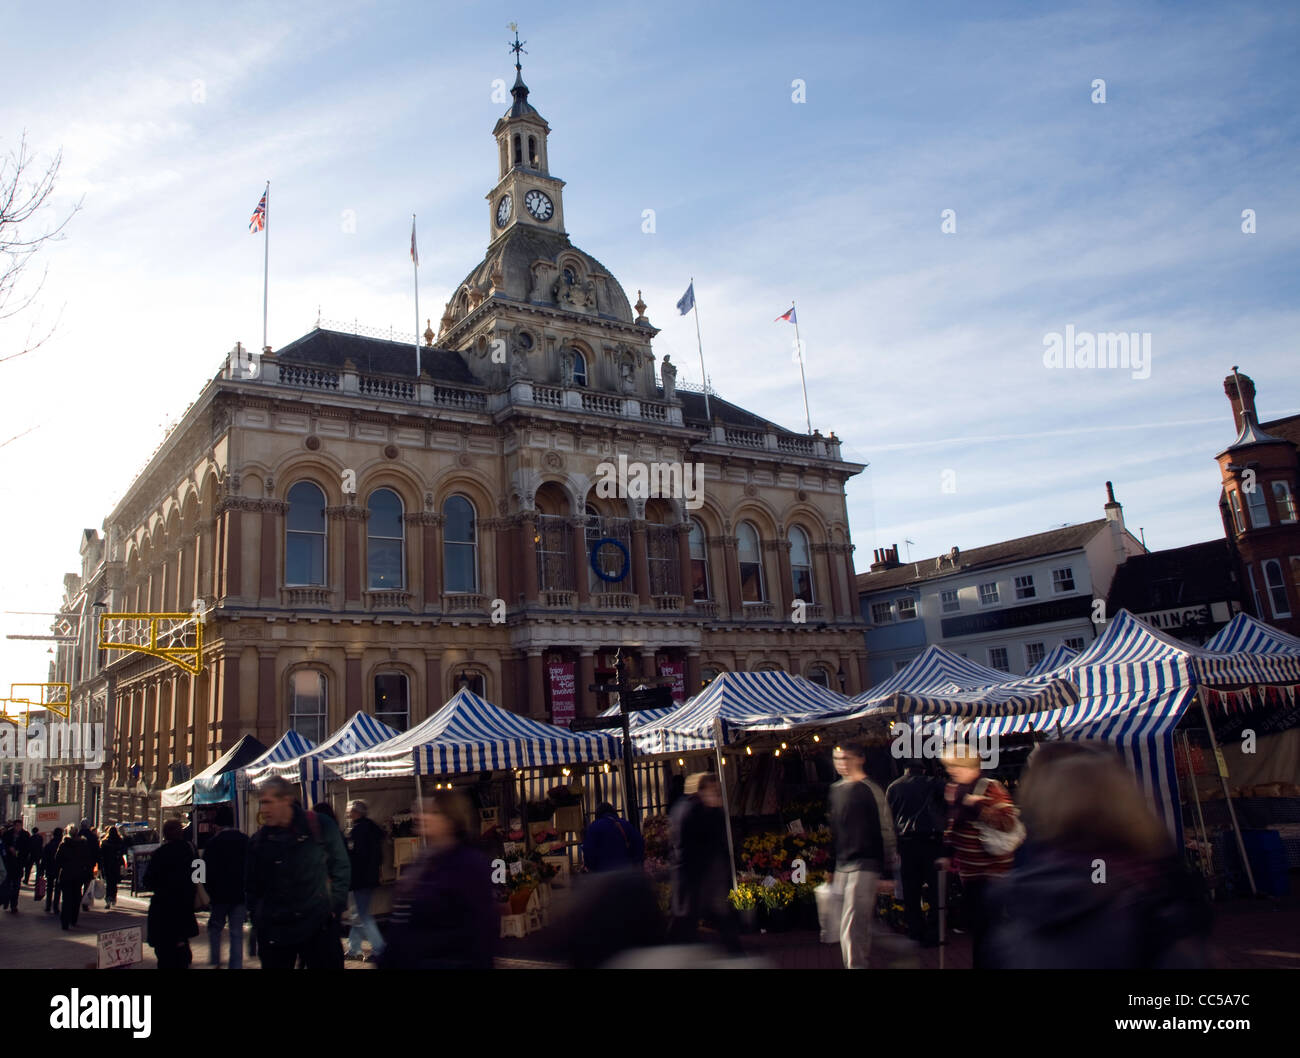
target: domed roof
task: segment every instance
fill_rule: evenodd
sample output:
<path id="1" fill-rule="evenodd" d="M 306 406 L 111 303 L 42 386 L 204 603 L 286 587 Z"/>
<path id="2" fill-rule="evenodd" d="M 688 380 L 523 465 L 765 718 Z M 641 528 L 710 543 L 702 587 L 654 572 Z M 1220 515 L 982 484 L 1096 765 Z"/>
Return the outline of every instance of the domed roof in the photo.
<path id="1" fill-rule="evenodd" d="M 517 223 L 491 245 L 485 257 L 456 288 L 449 309 L 453 307 L 463 290 L 480 290 L 484 295 L 495 286 L 495 293 L 522 302 L 548 304 L 561 308 L 572 308 L 586 315 L 632 324 L 635 319 L 630 303 L 617 279 L 595 258 L 571 244 L 566 235 Z M 572 270 L 577 300 L 567 299 L 565 268 Z M 588 291 L 594 296 L 594 307 L 582 301 L 582 294 Z M 500 268 L 500 282 L 494 284 L 493 275 Z"/>

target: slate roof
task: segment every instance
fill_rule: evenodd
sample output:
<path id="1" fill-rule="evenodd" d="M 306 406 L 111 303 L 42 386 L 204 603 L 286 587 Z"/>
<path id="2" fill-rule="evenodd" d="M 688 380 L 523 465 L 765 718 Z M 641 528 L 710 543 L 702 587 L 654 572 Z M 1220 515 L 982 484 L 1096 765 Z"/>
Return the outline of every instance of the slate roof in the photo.
<path id="1" fill-rule="evenodd" d="M 1241 594 L 1225 538 L 1183 547 L 1131 556 L 1117 568 L 1108 596 L 1107 608 L 1112 614 L 1122 608 L 1137 614 L 1219 601 L 1239 599 Z"/>
<path id="2" fill-rule="evenodd" d="M 414 375 L 412 344 L 389 341 L 317 328 L 276 351 L 276 358 L 281 361 L 342 368 L 346 360 L 351 359 L 359 372 L 367 374 Z M 460 385 L 480 385 L 459 353 L 455 351 L 428 347 L 421 345 L 421 369 L 428 372 L 434 381 Z"/>
<path id="3" fill-rule="evenodd" d="M 1106 527 L 1106 518 L 1091 521 L 980 547 L 960 551 L 956 568 L 949 563 L 947 555 L 906 562 L 894 569 L 857 574 L 857 589 L 860 595 L 974 571 L 1081 549 L 1094 536 Z"/>

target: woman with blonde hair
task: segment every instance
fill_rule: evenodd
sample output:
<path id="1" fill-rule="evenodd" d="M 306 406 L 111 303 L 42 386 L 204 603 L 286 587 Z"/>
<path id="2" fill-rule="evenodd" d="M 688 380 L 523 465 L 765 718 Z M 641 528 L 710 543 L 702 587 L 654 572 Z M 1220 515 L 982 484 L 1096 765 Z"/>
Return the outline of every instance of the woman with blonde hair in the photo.
<path id="1" fill-rule="evenodd" d="M 990 964 L 1000 968 L 1047 969 L 1053 968 L 1102 969 L 1196 968 L 1206 966 L 1210 913 L 1200 882 L 1182 862 L 1163 823 L 1152 810 L 1129 768 L 1110 747 L 1083 744 L 1075 751 L 1032 758 L 1020 790 L 1022 816 L 1028 836 L 1015 870 L 989 894 L 994 926 L 989 942 Z"/>

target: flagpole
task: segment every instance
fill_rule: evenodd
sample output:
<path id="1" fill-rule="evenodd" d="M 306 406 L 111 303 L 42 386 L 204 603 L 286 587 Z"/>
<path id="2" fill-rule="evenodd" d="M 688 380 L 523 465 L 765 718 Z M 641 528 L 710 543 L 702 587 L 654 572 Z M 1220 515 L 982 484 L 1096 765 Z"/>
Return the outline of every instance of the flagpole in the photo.
<path id="1" fill-rule="evenodd" d="M 412 219 L 412 247 L 415 317 L 415 377 L 417 384 L 420 376 L 420 334 L 418 326 L 419 313 L 418 302 L 418 251 L 416 247 L 416 216 L 413 212 Z"/>
<path id="2" fill-rule="evenodd" d="M 269 263 L 269 179 L 265 188 L 266 208 L 264 218 L 264 288 L 263 311 L 263 339 L 262 352 L 266 352 L 268 347 L 267 338 L 267 306 Z"/>
<path id="3" fill-rule="evenodd" d="M 700 359 L 706 417 L 710 430 L 712 422 L 708 394 L 708 384 L 703 357 L 698 314 L 698 297 L 694 295 L 693 286 L 693 275 L 690 280 L 690 286 L 693 296 L 692 300 L 697 331 L 697 344 Z"/>
<path id="4" fill-rule="evenodd" d="M 802 343 L 800 339 L 794 300 L 792 298 L 792 313 L 796 331 L 796 346 L 798 353 L 800 366 L 806 417 L 809 435 L 812 434 L 805 375 Z"/>

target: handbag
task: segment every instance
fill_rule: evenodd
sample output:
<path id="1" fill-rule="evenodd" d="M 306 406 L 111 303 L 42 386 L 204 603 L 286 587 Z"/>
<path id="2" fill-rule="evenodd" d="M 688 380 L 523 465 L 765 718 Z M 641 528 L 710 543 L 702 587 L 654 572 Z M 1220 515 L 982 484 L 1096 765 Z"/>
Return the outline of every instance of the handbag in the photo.
<path id="1" fill-rule="evenodd" d="M 38 875 L 36 879 L 34 898 L 38 901 L 44 898 L 46 890 L 46 878 L 42 875 Z"/>
<path id="2" fill-rule="evenodd" d="M 1001 830 L 976 820 L 974 824 L 984 851 L 994 857 L 1004 857 L 1014 852 L 1025 841 L 1026 831 L 1020 819 L 1018 809 L 1012 804 L 1014 826 L 1009 830 Z M 975 796 L 983 796 L 991 780 L 981 778 L 974 788 Z"/>
<path id="3" fill-rule="evenodd" d="M 821 943 L 838 943 L 840 939 L 840 932 L 843 914 L 843 891 L 829 883 L 821 883 L 814 890 L 819 922 Z"/>
<path id="4" fill-rule="evenodd" d="M 96 877 L 92 884 L 91 891 L 93 899 L 104 899 L 106 892 L 105 884 L 102 878 Z"/>

